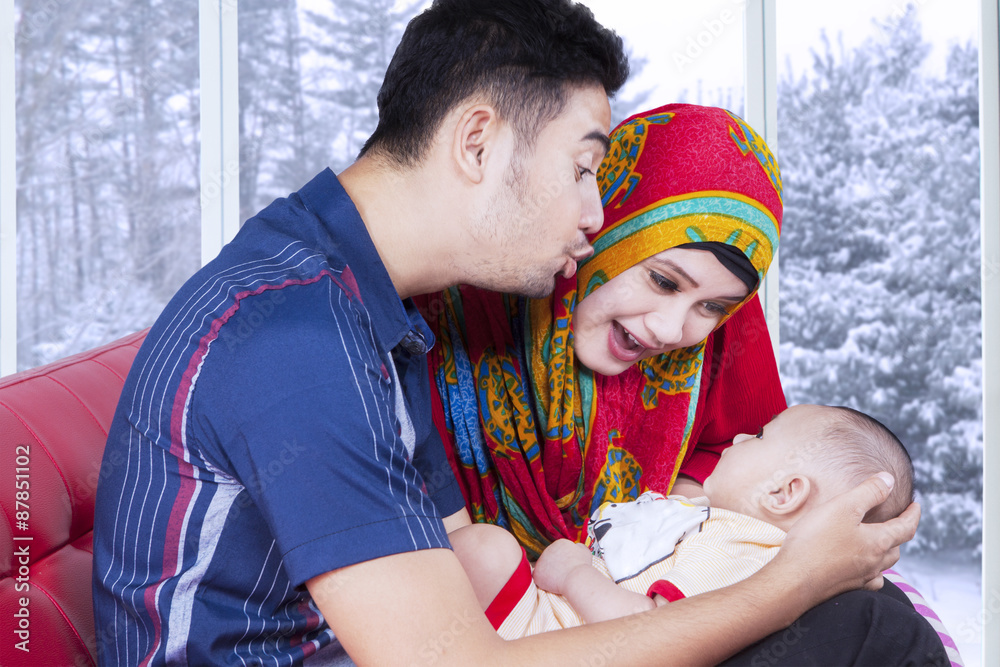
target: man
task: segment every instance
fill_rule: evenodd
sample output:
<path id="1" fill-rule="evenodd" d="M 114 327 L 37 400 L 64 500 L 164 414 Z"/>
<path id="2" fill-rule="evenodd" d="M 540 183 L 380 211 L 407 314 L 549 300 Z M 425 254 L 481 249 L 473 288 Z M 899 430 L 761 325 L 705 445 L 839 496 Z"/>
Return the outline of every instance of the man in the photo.
<path id="1" fill-rule="evenodd" d="M 505 644 L 492 631 L 448 542 L 446 530 L 468 518 L 430 418 L 424 352 L 434 342 L 408 297 L 462 282 L 538 296 L 550 292 L 557 272 L 568 276 L 591 250 L 583 234 L 597 230 L 603 217 L 594 175 L 606 151 L 610 117 L 608 99 L 628 76 L 620 40 L 595 22 L 588 10 L 564 0 L 515 1 L 440 0 L 409 24 L 379 95 L 380 123 L 356 163 L 336 178 L 328 171 L 248 221 L 235 240 L 181 289 L 152 328 L 131 368 L 109 436 L 95 514 L 95 611 L 101 664 L 330 664 L 350 658 L 359 663 L 520 664 L 585 661 L 603 655 L 621 663 L 714 662 L 782 627 L 824 598 L 876 578 L 916 528 L 916 507 L 892 524 L 858 526 L 865 511 L 884 497 L 887 483 L 874 479 L 805 520 L 773 564 L 740 585 L 640 617 Z"/>

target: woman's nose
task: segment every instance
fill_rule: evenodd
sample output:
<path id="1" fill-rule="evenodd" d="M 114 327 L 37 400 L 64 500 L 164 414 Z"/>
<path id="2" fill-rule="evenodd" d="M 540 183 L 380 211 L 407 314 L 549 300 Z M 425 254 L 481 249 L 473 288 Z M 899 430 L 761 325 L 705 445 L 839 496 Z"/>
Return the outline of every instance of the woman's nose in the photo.
<path id="1" fill-rule="evenodd" d="M 684 315 L 681 308 L 672 305 L 650 312 L 645 319 L 647 328 L 658 339 L 653 343 L 658 343 L 660 348 L 676 345 L 683 339 Z"/>
<path id="2" fill-rule="evenodd" d="M 734 445 L 753 438 L 754 436 L 749 434 L 741 433 L 736 435 L 733 439 L 733 443 Z"/>

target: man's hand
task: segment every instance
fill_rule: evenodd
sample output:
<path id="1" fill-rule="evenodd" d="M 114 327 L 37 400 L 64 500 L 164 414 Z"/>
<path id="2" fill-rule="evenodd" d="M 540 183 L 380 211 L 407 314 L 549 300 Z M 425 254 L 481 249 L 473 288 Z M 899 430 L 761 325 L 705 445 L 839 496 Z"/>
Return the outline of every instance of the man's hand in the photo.
<path id="1" fill-rule="evenodd" d="M 881 572 L 899 559 L 899 546 L 914 536 L 920 518 L 920 506 L 913 502 L 899 517 L 882 523 L 866 524 L 861 522 L 868 510 L 885 500 L 894 482 L 889 473 L 880 473 L 847 492 L 843 493 L 816 507 L 796 522 L 789 532 L 777 557 L 768 566 L 785 568 L 785 574 L 800 584 L 802 593 L 809 597 L 810 606 L 842 592 L 863 587 L 876 590 L 882 586 Z"/>
<path id="2" fill-rule="evenodd" d="M 538 587 L 549 592 L 559 594 L 565 594 L 565 582 L 570 572 L 577 567 L 592 568 L 592 555 L 590 551 L 585 545 L 573 542 L 567 539 L 559 539 L 551 544 L 542 552 L 533 569 L 533 580 Z"/>
<path id="3" fill-rule="evenodd" d="M 458 559 L 447 549 L 431 549 L 384 557 L 319 575 L 306 583 L 314 601 L 354 661 L 359 664 L 478 665 L 583 664 L 600 655 L 612 655 L 617 664 L 714 664 L 768 634 L 789 625 L 810 607 L 842 591 L 880 583 L 880 572 L 897 561 L 899 544 L 913 537 L 919 518 L 919 506 L 911 505 L 901 516 L 882 524 L 861 524 L 866 511 L 886 498 L 890 486 L 876 477 L 812 510 L 794 525 L 778 555 L 758 573 L 729 587 L 665 605 L 644 613 L 504 643 L 488 623 Z M 607 599 L 602 597 L 599 610 L 607 614 Z M 580 566 L 572 568 L 581 575 L 589 572 Z M 575 544 L 576 557 L 587 555 Z M 604 577 L 604 583 L 624 592 Z"/>
<path id="4" fill-rule="evenodd" d="M 305 582 L 309 592 L 333 631 L 356 664 L 381 664 L 449 665 L 490 664 L 492 655 L 501 656 L 503 643 L 489 624 L 457 559 L 449 549 L 430 549 L 383 557 L 323 574 Z"/>

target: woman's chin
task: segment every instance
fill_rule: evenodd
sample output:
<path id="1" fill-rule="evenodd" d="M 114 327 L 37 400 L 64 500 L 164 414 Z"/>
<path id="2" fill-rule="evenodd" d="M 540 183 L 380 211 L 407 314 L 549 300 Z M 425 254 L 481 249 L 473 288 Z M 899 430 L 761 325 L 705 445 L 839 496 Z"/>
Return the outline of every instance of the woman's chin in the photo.
<path id="1" fill-rule="evenodd" d="M 575 356 L 577 365 L 584 367 L 597 374 L 608 376 L 615 376 L 620 374 L 627 370 L 634 363 L 626 363 L 613 357 L 609 354 L 605 355 L 583 353 L 578 349 Z"/>

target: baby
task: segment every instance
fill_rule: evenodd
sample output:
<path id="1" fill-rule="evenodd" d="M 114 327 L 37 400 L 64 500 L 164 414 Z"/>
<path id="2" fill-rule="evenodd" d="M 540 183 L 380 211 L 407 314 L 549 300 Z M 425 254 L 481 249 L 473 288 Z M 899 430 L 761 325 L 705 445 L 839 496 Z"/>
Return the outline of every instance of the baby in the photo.
<path id="1" fill-rule="evenodd" d="M 647 492 L 631 503 L 605 503 L 593 514 L 588 530 L 590 547 L 559 539 L 543 551 L 532 572 L 518 544 L 506 530 L 487 524 L 469 525 L 448 535 L 490 620 L 505 639 L 614 618 L 729 585 L 749 576 L 775 556 L 787 531 L 807 510 L 885 470 L 896 479 L 889 498 L 866 514 L 865 522 L 881 522 L 899 515 L 913 500 L 913 467 L 905 448 L 885 426 L 867 415 L 848 408 L 799 404 L 782 412 L 755 435 L 738 434 L 704 484 L 704 497 L 690 499 Z"/>

